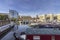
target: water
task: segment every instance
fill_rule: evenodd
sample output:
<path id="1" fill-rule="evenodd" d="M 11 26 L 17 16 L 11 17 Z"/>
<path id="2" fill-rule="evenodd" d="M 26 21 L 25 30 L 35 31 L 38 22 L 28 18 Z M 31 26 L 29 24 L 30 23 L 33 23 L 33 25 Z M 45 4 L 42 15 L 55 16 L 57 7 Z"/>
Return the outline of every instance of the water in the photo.
<path id="1" fill-rule="evenodd" d="M 16 25 L 14 28 L 15 31 L 20 31 L 20 32 L 24 31 L 28 28 L 32 28 L 27 25 Z"/>

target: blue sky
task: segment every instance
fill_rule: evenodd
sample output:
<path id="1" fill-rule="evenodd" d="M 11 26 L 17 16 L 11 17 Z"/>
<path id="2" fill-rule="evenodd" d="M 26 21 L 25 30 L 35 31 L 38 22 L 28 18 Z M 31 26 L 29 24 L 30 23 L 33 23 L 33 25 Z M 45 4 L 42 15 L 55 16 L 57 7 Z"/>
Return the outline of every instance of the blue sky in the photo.
<path id="1" fill-rule="evenodd" d="M 18 11 L 20 15 L 32 15 L 30 16 L 34 15 L 33 16 L 38 14 L 39 16 L 39 14 L 52 13 L 60 13 L 60 0 L 0 0 L 0 12 L 8 12 L 9 10 L 10 9 Z"/>

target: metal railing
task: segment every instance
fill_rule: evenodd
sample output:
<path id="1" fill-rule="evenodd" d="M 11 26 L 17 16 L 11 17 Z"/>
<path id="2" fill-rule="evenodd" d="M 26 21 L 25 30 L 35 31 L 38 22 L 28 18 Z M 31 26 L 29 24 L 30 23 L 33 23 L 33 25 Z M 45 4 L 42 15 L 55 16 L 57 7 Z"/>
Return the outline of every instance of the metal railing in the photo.
<path id="1" fill-rule="evenodd" d="M 10 21 L 8 20 L 0 20 L 0 27 L 10 23 Z"/>

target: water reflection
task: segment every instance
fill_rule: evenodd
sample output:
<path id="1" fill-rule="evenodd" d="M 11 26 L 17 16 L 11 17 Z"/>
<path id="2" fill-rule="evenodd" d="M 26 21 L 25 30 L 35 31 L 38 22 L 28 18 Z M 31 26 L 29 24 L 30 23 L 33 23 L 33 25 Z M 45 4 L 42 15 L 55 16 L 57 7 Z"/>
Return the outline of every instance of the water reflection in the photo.
<path id="1" fill-rule="evenodd" d="M 14 30 L 21 32 L 26 30 L 28 28 L 32 28 L 27 25 L 15 25 Z"/>
<path id="2" fill-rule="evenodd" d="M 21 38 L 25 39 L 25 32 L 27 28 L 31 28 L 27 25 L 15 25 L 14 30 L 14 34 L 13 34 L 16 40 L 17 39 L 21 39 Z"/>

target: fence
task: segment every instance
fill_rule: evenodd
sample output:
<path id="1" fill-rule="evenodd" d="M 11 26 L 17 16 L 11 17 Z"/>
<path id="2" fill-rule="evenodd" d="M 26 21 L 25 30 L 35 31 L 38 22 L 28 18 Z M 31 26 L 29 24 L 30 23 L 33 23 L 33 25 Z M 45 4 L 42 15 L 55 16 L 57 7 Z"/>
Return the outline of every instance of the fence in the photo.
<path id="1" fill-rule="evenodd" d="M 0 20 L 0 27 L 10 23 L 10 21 L 8 20 Z"/>

